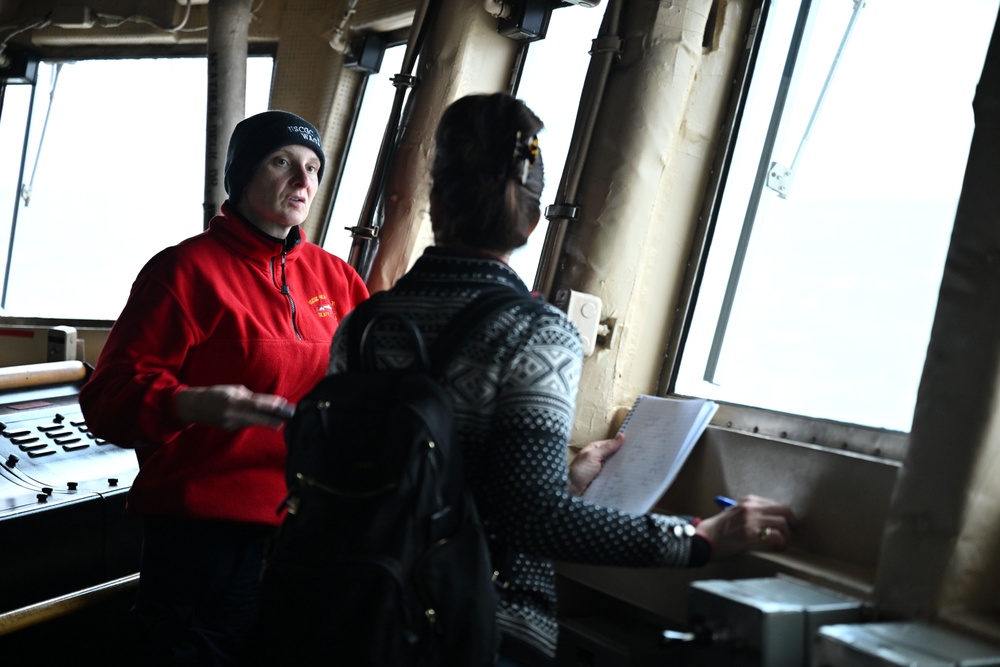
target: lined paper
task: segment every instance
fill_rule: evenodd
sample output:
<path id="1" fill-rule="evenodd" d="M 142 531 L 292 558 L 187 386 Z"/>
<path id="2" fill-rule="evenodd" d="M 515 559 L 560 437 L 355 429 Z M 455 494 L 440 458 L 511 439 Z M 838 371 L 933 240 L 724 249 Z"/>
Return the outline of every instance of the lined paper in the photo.
<path id="1" fill-rule="evenodd" d="M 715 402 L 704 399 L 681 399 L 639 395 L 618 432 L 625 434 L 625 442 L 620 450 L 604 462 L 603 468 L 581 497 L 586 500 L 634 514 L 644 514 L 650 510 L 673 482 L 694 446 L 719 407 Z"/>

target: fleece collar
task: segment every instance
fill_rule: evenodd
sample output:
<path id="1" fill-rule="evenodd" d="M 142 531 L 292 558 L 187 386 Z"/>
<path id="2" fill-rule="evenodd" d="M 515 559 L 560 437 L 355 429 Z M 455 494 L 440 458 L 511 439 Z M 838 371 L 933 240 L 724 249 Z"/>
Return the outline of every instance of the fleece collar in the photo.
<path id="1" fill-rule="evenodd" d="M 287 260 L 293 260 L 303 242 L 300 226 L 291 227 L 287 239 L 280 239 L 266 234 L 244 218 L 227 202 L 222 205 L 220 214 L 212 218 L 209 225 L 209 233 L 225 236 L 225 243 L 235 251 L 254 260 L 268 261 L 278 255 L 285 254 Z"/>

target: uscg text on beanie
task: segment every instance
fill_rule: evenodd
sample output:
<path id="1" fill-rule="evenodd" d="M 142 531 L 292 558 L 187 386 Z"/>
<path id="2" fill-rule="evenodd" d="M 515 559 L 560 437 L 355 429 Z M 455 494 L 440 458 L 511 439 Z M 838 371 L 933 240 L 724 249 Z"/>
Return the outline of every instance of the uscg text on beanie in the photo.
<path id="1" fill-rule="evenodd" d="M 225 187 L 232 205 L 236 205 L 240 200 L 244 187 L 263 160 L 274 151 L 289 145 L 300 145 L 313 149 L 321 163 L 316 177 L 321 181 L 325 164 L 325 158 L 319 133 L 311 123 L 293 113 L 277 110 L 263 112 L 242 120 L 234 129 L 229 143 L 225 165 Z"/>

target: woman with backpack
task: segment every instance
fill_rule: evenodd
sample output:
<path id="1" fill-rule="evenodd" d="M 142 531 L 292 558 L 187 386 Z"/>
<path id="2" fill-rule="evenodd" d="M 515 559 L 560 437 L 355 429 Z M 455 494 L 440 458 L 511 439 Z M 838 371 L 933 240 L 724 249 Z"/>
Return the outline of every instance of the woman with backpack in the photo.
<path id="1" fill-rule="evenodd" d="M 578 496 L 600 469 L 600 462 L 621 445 L 621 440 L 592 443 L 579 455 L 571 473 L 566 458 L 583 352 L 576 328 L 561 310 L 534 298 L 507 262 L 513 250 L 525 244 L 539 219 L 544 167 L 537 137 L 543 124 L 527 106 L 507 93 L 461 97 L 444 112 L 436 133 L 436 151 L 431 171 L 430 213 L 435 242 L 397 283 L 378 299 L 378 312 L 406 314 L 416 324 L 429 346 L 462 307 L 481 293 L 501 287 L 521 293 L 525 299 L 490 316 L 450 359 L 444 381 L 455 403 L 457 432 L 466 476 L 494 552 L 504 554 L 502 572 L 508 585 L 501 590 L 496 619 L 502 636 L 497 665 L 554 665 L 557 636 L 554 560 L 624 566 L 696 566 L 758 545 L 760 531 L 767 529 L 772 549 L 786 547 L 792 515 L 788 507 L 757 497 L 745 498 L 727 511 L 693 524 L 689 517 L 628 514 L 581 500 Z M 404 332 L 383 327 L 375 330 L 378 364 L 393 365 L 410 355 Z M 329 373 L 346 369 L 348 316 L 332 343 Z"/>

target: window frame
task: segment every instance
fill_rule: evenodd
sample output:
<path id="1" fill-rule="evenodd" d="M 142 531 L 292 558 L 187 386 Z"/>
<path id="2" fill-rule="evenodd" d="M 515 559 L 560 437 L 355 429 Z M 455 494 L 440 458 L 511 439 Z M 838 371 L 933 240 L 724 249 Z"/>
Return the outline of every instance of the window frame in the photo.
<path id="1" fill-rule="evenodd" d="M 379 167 L 377 159 L 384 137 L 384 129 L 388 121 L 388 117 L 378 125 L 383 131 L 366 139 L 372 141 L 372 145 L 361 145 L 354 142 L 359 136 L 357 131 L 366 102 L 366 95 L 370 91 L 373 77 L 382 77 L 382 81 L 376 82 L 379 86 L 397 75 L 398 71 L 390 71 L 383 57 L 392 49 L 396 49 L 401 62 L 405 56 L 406 41 L 396 33 L 374 34 L 384 41 L 384 47 L 377 71 L 363 74 L 354 96 L 350 125 L 347 129 L 343 152 L 334 170 L 335 178 L 330 191 L 330 204 L 324 213 L 316 244 L 348 262 L 359 239 L 364 243 L 364 236 L 348 230 L 358 229 L 358 225 L 371 224 L 361 219 L 365 209 L 375 171 Z M 353 214 L 350 218 L 343 217 L 337 207 L 343 203 L 339 200 L 343 187 L 344 176 L 359 166 L 352 164 L 352 155 L 357 156 L 356 150 L 366 151 L 376 157 L 368 169 L 363 172 L 365 189 L 358 210 L 349 212 Z M 346 238 L 334 238 L 339 234 L 346 232 Z M 386 116 L 391 115 L 387 107 Z M 347 247 L 341 252 L 341 245 Z M 340 214 L 339 221 L 335 219 Z"/>
<path id="2" fill-rule="evenodd" d="M 724 192 L 750 89 L 760 53 L 769 11 L 774 0 L 763 0 L 756 9 L 747 34 L 747 46 L 736 69 L 705 198 L 699 217 L 676 310 L 677 317 L 668 337 L 659 385 L 661 395 L 684 396 L 676 387 L 684 348 L 688 339 Z M 714 426 L 742 431 L 755 436 L 823 446 L 842 451 L 902 461 L 909 436 L 907 432 L 792 413 L 713 398 L 721 407 L 713 422 Z M 768 124 L 766 143 L 761 155 L 752 197 L 760 197 L 773 154 L 773 143 L 781 121 L 782 96 Z M 808 34 L 809 22 L 815 17 L 819 3 L 812 0 L 801 0 L 795 30 L 797 37 Z M 790 45 L 785 57 L 784 78 L 791 79 L 797 61 L 799 44 Z M 782 84 L 786 93 L 789 83 L 786 79 Z"/>
<path id="3" fill-rule="evenodd" d="M 23 206 L 20 200 L 20 186 L 31 177 L 30 172 L 36 157 L 31 153 L 37 149 L 39 140 L 49 141 L 37 135 L 41 131 L 41 121 L 46 115 L 44 108 L 39 108 L 47 97 L 37 87 L 46 85 L 41 66 L 45 63 L 104 61 L 183 60 L 198 60 L 207 61 L 207 57 L 203 50 L 184 48 L 168 52 L 156 48 L 137 49 L 133 47 L 96 50 L 81 58 L 44 51 L 37 54 L 38 72 L 33 82 L 19 85 L 31 88 L 29 107 L 24 128 L 24 141 L 21 151 L 21 173 L 19 178 L 17 199 L 12 210 L 3 213 L 12 213 Z M 65 316 L 49 314 L 32 315 L 4 310 L 0 310 L 0 321 L 5 325 L 32 325 L 47 326 L 62 324 L 86 328 L 106 328 L 116 320 L 112 317 Z M 270 71 L 273 79 L 276 48 L 272 45 L 255 44 L 248 51 L 247 58 L 267 58 L 271 60 Z M 5 260 L 8 265 L 13 263 L 16 251 L 17 215 L 8 228 L 4 227 L 9 245 Z M 200 147 L 194 158 L 196 164 L 204 155 L 204 136 Z M 3 291 L 7 295 L 11 275 L 5 273 Z M 135 277 L 134 273 L 123 278 L 129 286 Z M 200 231 L 203 226 L 199 221 L 196 228 Z"/>
<path id="4" fill-rule="evenodd" d="M 666 387 L 665 396 L 685 396 L 676 392 L 676 382 L 683 348 L 689 333 L 722 198 L 760 49 L 771 0 L 762 0 L 748 26 L 747 45 L 736 67 L 709 183 L 695 233 L 678 302 L 678 318 L 670 331 L 659 386 Z M 720 428 L 745 434 L 751 439 L 808 444 L 845 453 L 902 462 L 909 436 L 905 433 L 787 413 L 714 399 L 720 406 L 709 428 Z M 771 126 L 775 126 L 780 119 L 774 119 Z"/>

